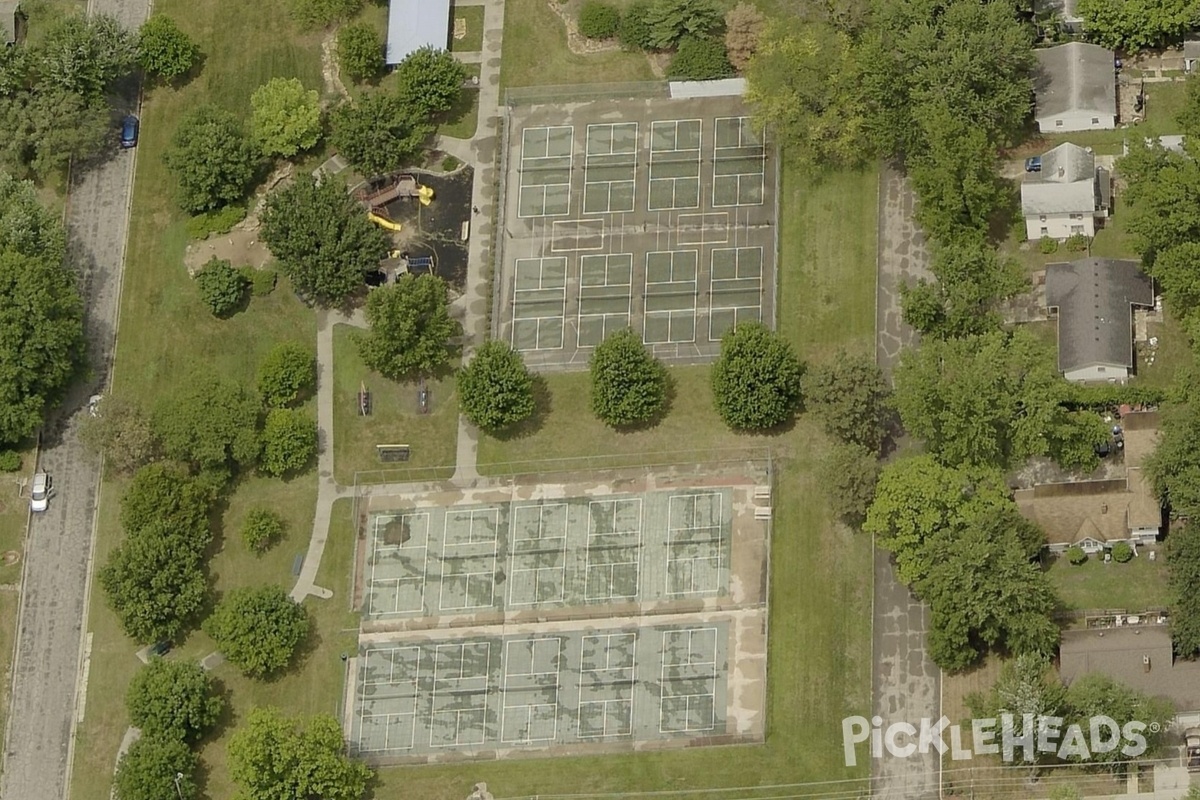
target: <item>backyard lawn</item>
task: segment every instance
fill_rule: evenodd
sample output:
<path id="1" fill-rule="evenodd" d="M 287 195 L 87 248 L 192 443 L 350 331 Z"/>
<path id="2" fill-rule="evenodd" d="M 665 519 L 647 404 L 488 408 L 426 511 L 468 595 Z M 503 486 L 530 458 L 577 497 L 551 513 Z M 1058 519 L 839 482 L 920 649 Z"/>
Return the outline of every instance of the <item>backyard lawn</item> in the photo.
<path id="1" fill-rule="evenodd" d="M 418 413 L 418 384 L 414 382 L 395 382 L 371 371 L 363 364 L 354 341 L 354 329 L 348 325 L 337 325 L 334 330 L 334 459 L 336 480 L 343 485 L 353 485 L 356 472 L 404 468 L 450 467 L 441 477 L 450 477 L 456 454 L 458 403 L 453 375 L 426 381 L 429 392 L 429 414 Z M 411 461 L 395 464 L 380 464 L 376 449 L 378 444 L 408 444 L 411 448 Z M 368 418 L 358 413 L 358 393 L 364 384 L 371 394 L 372 413 Z M 378 481 L 398 480 L 377 475 Z M 365 475 L 361 479 L 371 480 L 371 476 Z"/>
<path id="2" fill-rule="evenodd" d="M 1071 565 L 1064 556 L 1058 558 L 1048 567 L 1048 573 L 1066 608 L 1072 610 L 1103 609 L 1125 609 L 1133 613 L 1169 605 L 1169 591 L 1164 548 L 1158 548 L 1157 560 L 1151 562 L 1145 550 L 1139 550 L 1138 556 L 1124 564 L 1114 562 L 1104 563 L 1102 557 L 1093 555 L 1082 565 Z"/>
<path id="3" fill-rule="evenodd" d="M 451 30 L 450 51 L 455 53 L 462 52 L 478 52 L 482 49 L 484 12 L 483 6 L 453 7 L 453 22 Z M 461 26 L 465 34 L 462 38 L 458 38 L 458 32 Z"/>

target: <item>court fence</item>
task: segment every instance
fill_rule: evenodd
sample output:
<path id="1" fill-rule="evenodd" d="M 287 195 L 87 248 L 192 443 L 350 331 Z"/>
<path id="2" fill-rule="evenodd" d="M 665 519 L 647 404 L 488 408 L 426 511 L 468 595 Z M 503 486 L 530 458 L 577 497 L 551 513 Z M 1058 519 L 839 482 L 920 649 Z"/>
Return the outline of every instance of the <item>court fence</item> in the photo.
<path id="1" fill-rule="evenodd" d="M 666 99 L 670 97 L 670 89 L 667 81 L 643 81 L 641 82 L 621 82 L 574 85 L 556 85 L 532 87 L 514 87 L 505 91 L 504 106 L 509 108 L 539 104 L 582 102 L 605 99 Z"/>

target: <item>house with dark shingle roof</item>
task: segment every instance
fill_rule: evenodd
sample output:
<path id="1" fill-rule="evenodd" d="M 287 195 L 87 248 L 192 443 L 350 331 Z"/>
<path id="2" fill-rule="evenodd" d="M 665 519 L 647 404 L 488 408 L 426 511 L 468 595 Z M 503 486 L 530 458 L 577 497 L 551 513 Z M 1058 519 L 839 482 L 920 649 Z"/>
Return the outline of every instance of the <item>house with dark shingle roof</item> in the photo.
<path id="1" fill-rule="evenodd" d="M 21 9 L 19 0 L 0 0 L 0 41 L 8 48 L 21 42 L 25 35 L 26 17 Z"/>
<path id="2" fill-rule="evenodd" d="M 1111 177 L 1108 171 L 1098 166 L 1092 151 L 1071 143 L 1064 143 L 1041 156 L 1041 171 L 1027 172 L 1021 185 L 1021 199 L 1028 240 L 1035 240 L 1046 237 L 1063 241 L 1073 235 L 1094 236 L 1098 226 L 1107 215 L 1111 204 Z"/>
<path id="3" fill-rule="evenodd" d="M 1051 264 L 1046 269 L 1045 304 L 1057 322 L 1058 369 L 1069 382 L 1125 382 L 1134 368 L 1133 307 L 1154 307 L 1153 281 L 1142 272 L 1137 262 L 1109 259 L 1091 258 L 1069 263 Z"/>
<path id="4" fill-rule="evenodd" d="M 1117 115 L 1115 57 L 1113 51 L 1094 44 L 1072 42 L 1036 51 L 1038 65 L 1034 75 L 1035 117 L 1041 133 L 1061 133 L 1086 130 L 1107 130 L 1115 128 Z"/>
<path id="5" fill-rule="evenodd" d="M 1178 712 L 1200 712 L 1200 660 L 1175 659 L 1169 627 L 1160 617 L 1152 614 L 1150 618 L 1122 615 L 1122 626 L 1099 630 L 1094 628 L 1063 631 L 1060 647 L 1060 675 L 1067 685 L 1087 674 L 1097 673 L 1105 675 L 1141 693 L 1168 700 Z"/>

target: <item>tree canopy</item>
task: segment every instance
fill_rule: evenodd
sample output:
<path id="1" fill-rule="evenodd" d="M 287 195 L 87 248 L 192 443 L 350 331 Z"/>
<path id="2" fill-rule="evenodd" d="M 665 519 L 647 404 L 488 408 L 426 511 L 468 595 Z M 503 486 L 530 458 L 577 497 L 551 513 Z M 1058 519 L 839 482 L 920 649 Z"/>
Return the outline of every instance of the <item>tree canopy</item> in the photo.
<path id="1" fill-rule="evenodd" d="M 711 80 L 732 77 L 736 72 L 727 57 L 724 42 L 712 36 L 687 36 L 680 43 L 667 69 L 668 78 L 678 80 Z"/>
<path id="2" fill-rule="evenodd" d="M 240 531 L 241 537 L 248 548 L 257 554 L 263 554 L 283 538 L 286 532 L 286 526 L 283 517 L 273 510 L 266 508 L 255 508 L 248 512 Z"/>
<path id="3" fill-rule="evenodd" d="M 134 742 L 118 764 L 113 787 L 115 800 L 162 800 L 173 797 L 192 800 L 200 795 L 193 776 L 198 758 L 181 739 L 170 737 L 145 735 Z"/>
<path id="4" fill-rule="evenodd" d="M 396 380 L 430 374 L 445 365 L 450 358 L 449 339 L 458 332 L 458 325 L 449 317 L 446 284 L 441 278 L 431 274 L 415 275 L 407 274 L 400 277 L 395 283 L 372 290 L 367 299 L 365 314 L 370 330 L 358 337 L 359 352 L 365 364 L 386 377 Z"/>
<path id="5" fill-rule="evenodd" d="M 292 475 L 301 472 L 310 465 L 317 453 L 318 435 L 316 420 L 307 412 L 299 409 L 273 408 L 267 413 L 262 435 L 262 452 L 259 467 L 267 475 L 278 476 Z"/>
<path id="6" fill-rule="evenodd" d="M 661 416 L 666 408 L 669 377 L 665 367 L 651 354 L 643 343 L 640 335 L 629 327 L 609 335 L 594 350 L 589 363 L 591 382 L 590 392 L 592 412 L 606 424 L 617 428 L 648 423 Z"/>
<path id="7" fill-rule="evenodd" d="M 245 299 L 249 286 L 247 280 L 241 272 L 233 268 L 230 261 L 213 256 L 194 277 L 202 301 L 216 317 L 221 318 L 229 316 L 241 306 Z"/>
<path id="8" fill-rule="evenodd" d="M 186 74 L 191 70 L 199 55 L 199 48 L 178 26 L 172 17 L 160 13 L 152 16 L 140 27 L 137 38 L 137 56 L 139 65 L 148 74 L 168 82 Z"/>
<path id="9" fill-rule="evenodd" d="M 1180 657 L 1193 659 L 1200 655 L 1200 526 L 1188 524 L 1174 528 L 1168 538 L 1168 563 L 1171 604 L 1170 624 L 1175 653 Z"/>
<path id="10" fill-rule="evenodd" d="M 998 301 L 1015 295 L 1028 288 L 1019 263 L 1014 259 L 1000 256 L 980 237 L 962 230 L 960 236 L 935 248 L 930 268 L 937 281 L 930 283 L 922 279 L 917 284 L 901 286 L 902 308 L 905 321 L 923 334 L 940 338 L 965 337 L 999 329 L 1001 321 L 997 308 Z"/>
<path id="11" fill-rule="evenodd" d="M 316 365 L 315 354 L 307 347 L 294 341 L 286 341 L 273 346 L 258 368 L 258 391 L 267 407 L 286 407 L 296 402 L 313 389 L 316 383 Z"/>
<path id="12" fill-rule="evenodd" d="M 235 114 L 213 105 L 201 105 L 184 114 L 172 139 L 171 147 L 164 156 L 165 163 L 174 175 L 178 185 L 177 197 L 181 208 L 192 213 L 204 212 L 242 200 L 256 171 L 257 155 Z"/>
<path id="13" fill-rule="evenodd" d="M 823 482 L 831 510 L 835 516 L 852 526 L 861 526 L 874 499 L 880 468 L 877 452 L 855 443 L 839 443 L 833 447 L 823 463 Z"/>
<path id="14" fill-rule="evenodd" d="M 0 123 L 7 135 L 0 144 L 0 159 L 14 171 L 23 174 L 26 170 L 43 179 L 66 167 L 71 160 L 84 162 L 107 149 L 112 142 L 111 112 L 102 99 L 86 97 L 58 86 L 39 86 L 32 89 L 23 89 L 7 94 L 0 92 Z"/>
<path id="15" fill-rule="evenodd" d="M 106 396 L 98 403 L 95 416 L 89 416 L 83 420 L 80 429 L 81 441 L 96 454 L 103 453 L 106 468 L 118 474 L 127 475 L 153 460 L 160 453 L 160 446 L 149 416 L 139 404 L 118 397 Z"/>
<path id="16" fill-rule="evenodd" d="M 256 89 L 251 96 L 250 136 L 264 155 L 288 158 L 314 147 L 320 140 L 322 133 L 322 122 L 318 91 L 306 89 L 299 79 L 275 77 Z"/>
<path id="17" fill-rule="evenodd" d="M 729 62 L 737 70 L 744 70 L 758 49 L 765 24 L 765 17 L 755 6 L 745 0 L 741 0 L 738 4 L 725 13 L 725 34 L 724 41 Z"/>
<path id="18" fill-rule="evenodd" d="M 178 388 L 163 398 L 154 413 L 154 427 L 163 444 L 164 452 L 170 457 L 203 468 L 222 468 L 253 465 L 259 456 L 258 419 L 261 402 L 255 394 L 232 380 L 221 378 L 211 371 L 201 370 Z"/>
<path id="19" fill-rule="evenodd" d="M 341 73 L 354 82 L 368 81 L 377 77 L 384 71 L 384 44 L 376 28 L 368 22 L 359 22 L 343 26 L 338 30 L 337 41 L 337 51 Z"/>
<path id="20" fill-rule="evenodd" d="M 1179 41 L 1197 25 L 1197 9 L 1195 3 L 1188 0 L 1080 0 L 1075 10 L 1082 20 L 1089 40 L 1108 48 L 1130 53 L 1157 48 Z"/>
<path id="21" fill-rule="evenodd" d="M 801 403 L 801 382 L 803 367 L 788 342 L 759 323 L 747 323 L 736 326 L 725 333 L 721 343 L 721 354 L 712 371 L 712 385 L 716 410 L 726 424 L 735 429 L 766 429 L 790 421 Z"/>
<path id="22" fill-rule="evenodd" d="M 347 757 L 341 725 L 333 716 L 319 715 L 305 719 L 284 717 L 278 709 L 270 707 L 256 707 L 249 712 L 245 724 L 234 733 L 228 746 L 230 775 L 240 788 L 239 797 L 245 800 L 279 800 L 283 798 L 301 798 L 320 797 L 324 800 L 361 800 L 373 773 L 365 763 Z"/>
<path id="23" fill-rule="evenodd" d="M 827 433 L 842 441 L 863 447 L 872 452 L 879 452 L 890 416 L 889 400 L 891 392 L 886 379 L 873 358 L 863 355 L 851 355 L 840 351 L 832 360 L 811 368 L 805 373 L 803 384 L 807 407 L 818 415 Z"/>
<path id="24" fill-rule="evenodd" d="M 129 74 L 137 60 L 137 49 L 134 37 L 112 16 L 105 14 L 89 15 L 67 15 L 60 18 L 49 27 L 44 38 L 36 47 L 37 69 L 43 81 L 86 99 L 101 99 L 117 80 Z"/>
<path id="25" fill-rule="evenodd" d="M 299 295 L 322 305 L 336 305 L 363 287 L 365 273 L 375 269 L 388 252 L 388 240 L 381 230 L 370 222 L 360 206 L 333 180 L 318 185 L 310 175 L 299 175 L 293 183 L 269 195 L 262 218 L 262 237 L 279 262 Z"/>
<path id="26" fill-rule="evenodd" d="M 226 657 L 246 675 L 253 678 L 261 678 L 277 673 L 289 664 L 297 648 L 308 637 L 309 621 L 305 608 L 292 600 L 279 586 L 265 586 L 232 590 L 218 604 L 203 626 L 204 631 L 212 638 Z"/>
<path id="27" fill-rule="evenodd" d="M 397 98 L 404 106 L 416 110 L 420 117 L 428 117 L 451 110 L 458 100 L 467 76 L 466 67 L 449 52 L 428 46 L 417 49 L 405 57 L 395 68 Z"/>
<path id="28" fill-rule="evenodd" d="M 649 32 L 647 41 L 651 49 L 664 50 L 677 46 L 687 37 L 707 37 L 720 31 L 724 21 L 722 7 L 714 0 L 652 0 L 645 12 L 645 22 Z"/>
<path id="29" fill-rule="evenodd" d="M 524 363 L 522 356 L 507 343 L 499 340 L 490 340 L 477 349 L 469 362 L 457 374 L 457 388 L 462 411 L 474 425 L 488 431 L 502 430 L 527 419 L 535 412 L 534 378 Z"/>
<path id="30" fill-rule="evenodd" d="M 126 704 L 131 724 L 139 728 L 144 736 L 158 736 L 194 742 L 206 733 L 217 721 L 224 706 L 224 700 L 216 693 L 213 678 L 198 662 L 187 660 L 167 660 L 155 657 L 135 675 L 126 692 Z"/>
<path id="31" fill-rule="evenodd" d="M 334 109 L 330 116 L 331 131 L 330 142 L 337 151 L 366 174 L 386 173 L 395 170 L 416 156 L 433 130 L 420 106 L 410 104 L 396 94 L 380 90 L 367 90 L 354 102 L 344 104 Z"/>

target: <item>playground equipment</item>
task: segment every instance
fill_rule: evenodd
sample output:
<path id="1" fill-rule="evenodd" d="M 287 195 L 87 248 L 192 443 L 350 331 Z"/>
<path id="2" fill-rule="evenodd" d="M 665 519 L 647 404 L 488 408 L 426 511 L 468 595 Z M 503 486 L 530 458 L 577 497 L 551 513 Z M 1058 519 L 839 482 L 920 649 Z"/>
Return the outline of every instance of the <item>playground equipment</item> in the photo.
<path id="1" fill-rule="evenodd" d="M 360 382 L 360 389 L 358 395 L 359 414 L 362 416 L 370 416 L 372 409 L 372 400 L 370 391 L 366 387 L 364 382 Z"/>
<path id="2" fill-rule="evenodd" d="M 356 200 L 373 210 L 401 198 L 415 198 L 424 206 L 430 205 L 434 197 L 434 192 L 432 188 L 419 183 L 413 174 L 397 174 L 390 176 L 378 176 L 354 193 Z"/>
<path id="3" fill-rule="evenodd" d="M 368 212 L 368 219 L 375 224 L 381 227 L 394 232 L 398 232 L 402 230 L 402 225 L 393 221 L 378 213 L 383 208 L 379 208 Z"/>

